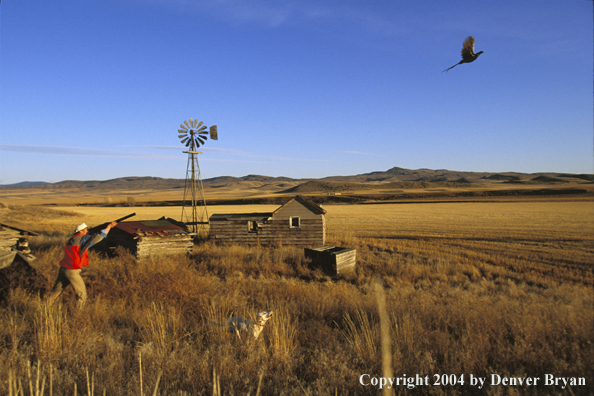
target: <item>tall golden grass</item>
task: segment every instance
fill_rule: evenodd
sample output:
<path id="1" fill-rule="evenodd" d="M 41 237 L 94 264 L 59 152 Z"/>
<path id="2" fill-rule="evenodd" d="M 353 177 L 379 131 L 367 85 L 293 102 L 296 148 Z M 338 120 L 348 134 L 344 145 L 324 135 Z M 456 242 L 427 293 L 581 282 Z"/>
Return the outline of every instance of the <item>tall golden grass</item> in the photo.
<path id="1" fill-rule="evenodd" d="M 12 289 L 10 299 L 0 306 L 0 394 L 68 394 L 79 393 L 119 395 L 137 394 L 288 394 L 378 394 L 379 388 L 359 384 L 361 374 L 378 377 L 387 372 L 382 362 L 390 361 L 394 377 L 434 374 L 532 376 L 584 377 L 588 385 L 571 387 L 572 394 L 590 394 L 594 378 L 592 261 L 594 257 L 591 204 L 570 202 L 533 205 L 473 206 L 392 205 L 328 207 L 328 244 L 357 248 L 357 269 L 337 280 L 310 266 L 301 249 L 292 247 L 262 248 L 239 246 L 218 246 L 208 242 L 195 246 L 193 255 L 159 258 L 138 263 L 123 249 L 112 259 L 91 252 L 91 264 L 84 273 L 90 299 L 82 310 L 77 312 L 73 292 L 67 289 L 58 305 L 48 306 L 43 299 L 20 288 Z M 256 342 L 243 342 L 205 319 L 222 322 L 232 315 L 251 318 L 261 309 L 273 309 L 276 314 Z M 63 240 L 41 237 L 42 243 L 32 243 L 38 269 L 52 286 L 68 230 L 64 230 Z M 487 387 L 484 394 L 559 394 L 562 387 L 541 385 L 534 387 Z M 433 386 L 415 389 L 420 394 L 476 394 L 476 388 L 466 386 Z M 54 229 L 35 229 L 48 236 Z M 395 393 L 407 391 L 401 386 Z"/>

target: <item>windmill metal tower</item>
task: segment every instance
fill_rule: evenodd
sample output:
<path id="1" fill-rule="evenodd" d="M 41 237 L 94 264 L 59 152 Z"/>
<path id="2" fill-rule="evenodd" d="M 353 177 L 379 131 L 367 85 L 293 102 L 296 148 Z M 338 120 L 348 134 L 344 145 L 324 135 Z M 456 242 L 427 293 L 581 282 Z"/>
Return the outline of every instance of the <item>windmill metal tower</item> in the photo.
<path id="1" fill-rule="evenodd" d="M 196 150 L 208 139 L 207 134 L 213 140 L 218 140 L 217 127 L 216 125 L 211 126 L 207 132 L 207 126 L 195 119 L 189 119 L 180 124 L 181 129 L 178 130 L 181 143 L 188 147 L 188 150 L 182 152 L 188 154 L 188 159 L 186 176 L 182 209 L 181 221 L 186 224 L 193 233 L 201 234 L 205 231 L 208 224 L 208 216 L 198 160 L 198 155 L 203 153 Z"/>

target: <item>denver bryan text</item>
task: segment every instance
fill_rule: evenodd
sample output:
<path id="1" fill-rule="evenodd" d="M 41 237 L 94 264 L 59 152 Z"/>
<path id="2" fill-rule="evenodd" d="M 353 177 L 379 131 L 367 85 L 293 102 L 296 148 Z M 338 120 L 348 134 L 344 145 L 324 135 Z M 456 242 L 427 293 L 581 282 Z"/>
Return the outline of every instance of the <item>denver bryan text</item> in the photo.
<path id="1" fill-rule="evenodd" d="M 585 377 L 558 377 L 551 374 L 545 374 L 544 378 L 538 377 L 508 377 L 495 374 L 490 374 L 490 381 L 489 385 L 494 386 L 535 386 L 541 384 L 548 386 L 559 386 L 563 389 L 565 389 L 569 386 L 585 386 L 586 382 Z M 482 388 L 485 382 L 486 378 L 482 377 L 475 377 L 471 375 L 470 378 L 470 384 Z"/>

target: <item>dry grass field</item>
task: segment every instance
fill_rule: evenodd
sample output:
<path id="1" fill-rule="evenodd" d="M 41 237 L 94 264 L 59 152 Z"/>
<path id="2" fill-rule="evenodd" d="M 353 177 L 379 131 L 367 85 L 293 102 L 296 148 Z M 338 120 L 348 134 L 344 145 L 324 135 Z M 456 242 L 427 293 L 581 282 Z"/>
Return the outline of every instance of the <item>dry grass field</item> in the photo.
<path id="1" fill-rule="evenodd" d="M 572 200 L 579 196 L 591 198 L 594 193 L 594 187 L 591 176 L 584 180 L 571 178 L 561 182 L 541 183 L 526 179 L 521 183 L 509 183 L 481 178 L 475 175 L 471 183 L 430 183 L 403 181 L 399 182 L 350 182 L 366 175 L 347 177 L 345 181 L 313 181 L 287 180 L 275 181 L 265 177 L 263 181 L 254 180 L 210 182 L 205 180 L 204 191 L 206 201 L 258 198 L 268 198 L 291 197 L 296 194 L 340 197 L 347 199 L 357 196 L 365 196 L 371 200 L 384 199 L 388 196 L 396 200 L 416 198 L 427 199 L 434 198 L 443 200 L 492 198 L 501 195 L 507 200 L 511 198 L 518 200 L 527 195 L 531 201 L 538 195 L 548 195 L 548 200 L 572 196 Z M 173 187 L 165 179 L 144 181 L 125 178 L 101 182 L 74 182 L 55 185 L 19 187 L 0 187 L 0 202 L 5 204 L 73 206 L 78 205 L 128 205 L 130 201 L 141 205 L 175 201 L 180 202 L 183 198 L 183 183 Z M 449 179 L 461 176 L 456 174 Z"/>
<path id="2" fill-rule="evenodd" d="M 111 259 L 91 252 L 91 264 L 84 273 L 90 299 L 82 311 L 76 311 L 72 290 L 65 291 L 60 305 L 48 306 L 37 296 L 17 287 L 0 307 L 0 394 L 21 394 L 196 395 L 206 394 L 331 395 L 379 394 L 380 389 L 371 383 L 386 374 L 382 354 L 390 358 L 393 374 L 408 385 L 393 386 L 395 394 L 592 394 L 594 379 L 594 205 L 591 200 L 573 201 L 528 200 L 520 202 L 475 202 L 362 205 L 327 205 L 328 244 L 357 248 L 357 270 L 335 279 L 310 266 L 301 249 L 285 246 L 270 248 L 215 245 L 208 241 L 195 246 L 191 256 L 159 257 L 139 264 L 124 250 Z M 64 242 L 73 226 L 83 221 L 92 226 L 136 211 L 138 220 L 167 216 L 179 219 L 179 207 L 41 207 L 6 205 L 0 209 L 0 220 L 42 233 L 31 240 L 38 268 L 50 288 L 55 278 Z M 252 317 L 261 309 L 274 309 L 276 314 L 257 342 L 244 343 L 206 322 L 207 317 L 223 322 L 229 315 Z M 274 211 L 274 206 L 209 206 L 209 213 Z M 539 377 L 537 385 L 493 384 L 496 375 L 507 378 Z M 548 376 L 576 380 L 578 385 L 546 384 Z M 428 384 L 412 384 L 402 379 L 428 375 Z M 487 378 L 481 390 L 470 382 L 470 375 Z M 377 308 L 379 295 L 385 295 L 385 313 Z M 436 384 L 436 379 L 458 382 L 454 385 Z"/>

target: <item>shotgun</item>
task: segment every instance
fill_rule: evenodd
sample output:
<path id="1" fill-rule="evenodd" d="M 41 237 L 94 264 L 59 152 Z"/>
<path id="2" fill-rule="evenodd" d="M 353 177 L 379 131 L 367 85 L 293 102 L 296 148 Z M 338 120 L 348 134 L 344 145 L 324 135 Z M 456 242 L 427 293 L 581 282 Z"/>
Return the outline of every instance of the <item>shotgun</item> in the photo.
<path id="1" fill-rule="evenodd" d="M 112 222 L 107 222 L 89 229 L 88 234 L 93 234 L 98 232 L 102 230 L 108 225 Z M 121 222 L 136 215 L 137 214 L 133 213 L 130 214 L 116 220 L 114 221 L 120 223 Z"/>

